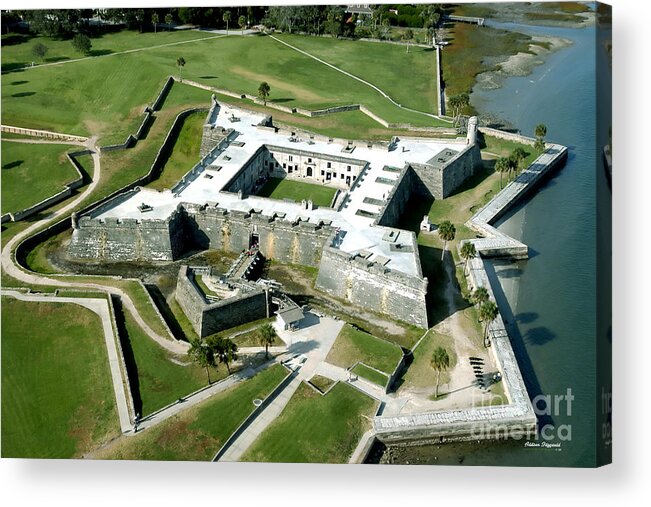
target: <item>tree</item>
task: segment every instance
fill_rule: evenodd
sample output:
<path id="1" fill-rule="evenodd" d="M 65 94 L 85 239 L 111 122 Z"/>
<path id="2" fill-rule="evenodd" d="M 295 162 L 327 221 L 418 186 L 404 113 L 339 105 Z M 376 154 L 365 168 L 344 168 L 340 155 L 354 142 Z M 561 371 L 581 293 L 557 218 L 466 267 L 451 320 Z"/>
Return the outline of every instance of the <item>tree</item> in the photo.
<path id="1" fill-rule="evenodd" d="M 489 293 L 485 287 L 479 287 L 473 292 L 472 299 L 476 305 L 480 306 L 489 300 Z"/>
<path id="2" fill-rule="evenodd" d="M 168 27 L 168 31 L 171 31 L 171 25 L 173 21 L 173 16 L 171 13 L 167 13 L 165 16 L 165 23 L 166 23 Z"/>
<path id="3" fill-rule="evenodd" d="M 238 23 L 242 31 L 242 35 L 244 35 L 244 28 L 245 28 L 247 23 L 247 19 L 246 16 L 242 15 L 238 17 Z"/>
<path id="4" fill-rule="evenodd" d="M 264 103 L 265 107 L 266 105 L 266 101 L 270 94 L 270 86 L 267 82 L 263 82 L 259 85 L 258 92 L 258 97 L 262 99 Z"/>
<path id="5" fill-rule="evenodd" d="M 502 189 L 502 174 L 509 171 L 510 170 L 510 166 L 509 159 L 506 157 L 500 157 L 495 163 L 495 171 L 499 173 L 500 175 L 500 189 Z"/>
<path id="6" fill-rule="evenodd" d="M 231 372 L 230 367 L 230 363 L 238 359 L 237 350 L 238 352 L 238 347 L 230 338 L 220 337 L 216 339 L 214 346 L 214 350 L 218 361 L 226 365 L 229 376 Z"/>
<path id="7" fill-rule="evenodd" d="M 190 341 L 190 347 L 187 353 L 189 357 L 201 367 L 205 368 L 207 375 L 209 386 L 211 383 L 209 368 L 211 367 L 216 368 L 214 349 L 208 343 L 204 343 L 201 339 L 196 339 Z"/>
<path id="8" fill-rule="evenodd" d="M 484 346 L 487 347 L 490 345 L 490 341 L 488 337 L 488 331 L 490 323 L 497 318 L 499 311 L 496 303 L 492 301 L 488 300 L 480 306 L 479 312 L 481 320 L 485 321 L 484 322 Z"/>
<path id="9" fill-rule="evenodd" d="M 538 138 L 543 138 L 546 136 L 547 130 L 546 126 L 544 124 L 540 124 L 535 127 L 535 136 Z"/>
<path id="10" fill-rule="evenodd" d="M 446 349 L 440 346 L 439 346 L 434 350 L 431 362 L 431 366 L 437 371 L 436 392 L 435 397 L 438 398 L 439 394 L 439 385 L 440 375 L 441 371 L 446 370 L 450 365 L 450 359 Z"/>
<path id="11" fill-rule="evenodd" d="M 44 60 L 48 52 L 48 47 L 43 44 L 39 42 L 35 44 L 32 48 L 32 55 L 41 60 Z"/>
<path id="12" fill-rule="evenodd" d="M 447 248 L 448 241 L 454 240 L 456 232 L 454 225 L 450 222 L 446 220 L 440 223 L 438 228 L 438 232 L 441 239 L 444 240 L 444 248 L 442 252 L 441 261 L 443 261 L 445 252 Z"/>
<path id="13" fill-rule="evenodd" d="M 460 119 L 462 111 L 468 106 L 470 105 L 470 99 L 469 94 L 464 92 L 456 95 L 451 96 L 448 100 L 448 105 L 453 112 L 454 124 L 456 126 Z"/>
<path id="14" fill-rule="evenodd" d="M 522 147 L 516 147 L 511 153 L 510 157 L 515 163 L 515 171 L 519 171 L 521 163 L 525 160 L 528 154 Z"/>
<path id="15" fill-rule="evenodd" d="M 177 59 L 176 63 L 179 69 L 181 82 L 182 80 L 182 70 L 186 63 L 185 59 L 182 56 L 178 58 Z"/>
<path id="16" fill-rule="evenodd" d="M 155 33 L 157 32 L 157 25 L 159 22 L 159 17 L 158 13 L 154 12 L 152 15 L 151 20 L 154 27 Z"/>
<path id="17" fill-rule="evenodd" d="M 545 145 L 544 138 L 547 133 L 547 129 L 544 124 L 540 124 L 535 127 L 535 131 L 536 141 L 533 147 L 541 154 L 545 149 Z"/>
<path id="18" fill-rule="evenodd" d="M 229 24 L 230 20 L 231 22 L 231 11 L 225 11 L 223 14 L 222 19 L 226 24 L 226 30 L 228 36 Z"/>
<path id="19" fill-rule="evenodd" d="M 477 253 L 474 243 L 468 241 L 464 242 L 461 248 L 460 253 L 461 258 L 465 260 L 464 273 L 466 273 L 469 260 L 475 257 Z"/>
<path id="20" fill-rule="evenodd" d="M 80 53 L 86 55 L 90 52 L 92 45 L 90 38 L 86 35 L 82 34 L 78 34 L 73 37 L 72 41 L 72 45 L 75 50 Z"/>
<path id="21" fill-rule="evenodd" d="M 277 336 L 276 331 L 270 323 L 266 323 L 259 327 L 258 332 L 258 336 L 260 344 L 265 347 L 265 352 L 267 360 L 269 358 L 268 347 L 273 344 Z"/>
<path id="22" fill-rule="evenodd" d="M 406 41 L 407 43 L 407 51 L 405 52 L 409 53 L 410 41 L 414 38 L 414 34 L 412 29 L 408 29 L 402 34 L 402 39 Z"/>

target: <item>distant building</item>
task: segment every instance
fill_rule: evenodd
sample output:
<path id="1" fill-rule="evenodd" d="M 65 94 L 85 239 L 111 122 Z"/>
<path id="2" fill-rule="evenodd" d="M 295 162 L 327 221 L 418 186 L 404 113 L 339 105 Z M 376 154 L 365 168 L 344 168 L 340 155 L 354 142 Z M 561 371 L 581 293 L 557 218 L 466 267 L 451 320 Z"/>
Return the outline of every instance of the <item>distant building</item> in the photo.
<path id="1" fill-rule="evenodd" d="M 345 12 L 352 14 L 357 14 L 358 16 L 363 15 L 371 16 L 374 10 L 370 6 L 370 4 L 354 4 L 352 5 L 348 5 Z"/>

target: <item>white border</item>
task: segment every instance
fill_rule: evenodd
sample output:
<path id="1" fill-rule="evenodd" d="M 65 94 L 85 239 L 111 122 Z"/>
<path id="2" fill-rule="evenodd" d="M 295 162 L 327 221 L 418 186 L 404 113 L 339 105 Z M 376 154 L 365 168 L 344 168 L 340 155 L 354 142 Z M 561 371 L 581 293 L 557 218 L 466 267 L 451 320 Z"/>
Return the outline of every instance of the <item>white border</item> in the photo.
<path id="1" fill-rule="evenodd" d="M 505 469 L 497 467 L 395 467 L 300 465 L 153 463 L 149 462 L 86 462 L 71 460 L 0 460 L 0 499 L 7 505 L 87 506 L 139 505 L 176 506 L 197 503 L 240 505 L 282 505 L 298 502 L 310 505 L 369 505 L 374 499 L 378 505 L 403 504 L 419 499 L 429 505 L 491 504 L 500 506 L 599 505 L 643 505 L 641 499 L 650 497 L 648 423 L 651 419 L 647 370 L 651 354 L 649 326 L 649 274 L 643 217 L 649 210 L 651 186 L 648 157 L 642 157 L 642 147 L 649 147 L 648 119 L 651 112 L 643 97 L 648 97 L 649 79 L 649 35 L 650 3 L 642 0 L 611 0 L 614 7 L 614 139 L 615 169 L 613 219 L 614 255 L 614 409 L 614 465 L 597 470 L 551 469 Z M 65 7 L 112 6 L 134 6 L 125 1 L 63 1 Z M 48 8 L 44 1 L 12 0 L 2 7 Z M 214 5 L 222 2 L 178 0 L 175 5 Z M 171 5 L 169 0 L 137 2 L 146 6 Z M 268 3 L 242 0 L 239 5 Z M 306 3 L 288 0 L 282 3 Z"/>

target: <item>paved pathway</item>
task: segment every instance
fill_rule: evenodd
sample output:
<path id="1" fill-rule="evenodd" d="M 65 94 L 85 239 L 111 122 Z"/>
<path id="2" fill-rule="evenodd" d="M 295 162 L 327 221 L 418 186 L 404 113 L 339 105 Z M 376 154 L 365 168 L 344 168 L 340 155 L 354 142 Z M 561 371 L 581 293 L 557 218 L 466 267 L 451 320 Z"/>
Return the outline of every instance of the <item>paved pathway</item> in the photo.
<path id="1" fill-rule="evenodd" d="M 108 303 L 105 299 L 93 298 L 76 298 L 60 297 L 38 294 L 25 294 L 17 291 L 3 290 L 1 295 L 15 298 L 22 301 L 77 304 L 86 308 L 97 314 L 101 320 L 108 356 L 114 393 L 122 433 L 129 433 L 132 429 L 127 401 L 126 386 L 123 382 L 120 367 L 120 361 L 116 343 L 117 338 L 114 332 Z"/>
<path id="2" fill-rule="evenodd" d="M 287 404 L 302 382 L 312 377 L 319 364 L 323 362 L 345 322 L 327 317 L 320 317 L 308 312 L 301 328 L 293 332 L 282 329 L 277 322 L 273 323 L 280 338 L 288 344 L 287 356 L 302 355 L 305 359 L 295 378 L 283 389 L 274 398 L 255 418 L 243 432 L 234 440 L 230 444 L 220 457 L 218 461 L 238 461 L 247 450 L 270 424 L 280 415 Z"/>

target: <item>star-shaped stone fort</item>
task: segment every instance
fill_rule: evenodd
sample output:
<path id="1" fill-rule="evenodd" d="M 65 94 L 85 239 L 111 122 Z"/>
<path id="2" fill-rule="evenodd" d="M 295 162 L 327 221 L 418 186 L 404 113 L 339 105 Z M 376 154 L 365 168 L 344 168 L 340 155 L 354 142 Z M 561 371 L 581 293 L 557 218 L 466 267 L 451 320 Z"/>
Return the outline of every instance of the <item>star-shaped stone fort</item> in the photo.
<path id="1" fill-rule="evenodd" d="M 73 234 L 69 252 L 72 256 L 109 261 L 167 261 L 177 259 L 190 250 L 219 249 L 238 253 L 256 248 L 266 257 L 287 263 L 312 266 L 319 269 L 316 287 L 336 297 L 424 328 L 428 327 L 426 301 L 428 281 L 422 273 L 415 233 L 397 227 L 410 199 L 419 196 L 442 199 L 451 194 L 481 166 L 480 150 L 476 139 L 477 125 L 475 117 L 469 120 L 467 137 L 452 139 L 394 138 L 389 142 L 346 141 L 275 126 L 271 117 L 220 104 L 214 99 L 203 129 L 201 160 L 172 189 L 161 192 L 145 188 L 137 188 L 119 195 L 82 216 L 73 216 Z M 270 178 L 315 184 L 335 189 L 330 205 L 316 205 L 310 200 L 280 200 L 257 195 Z"/>

